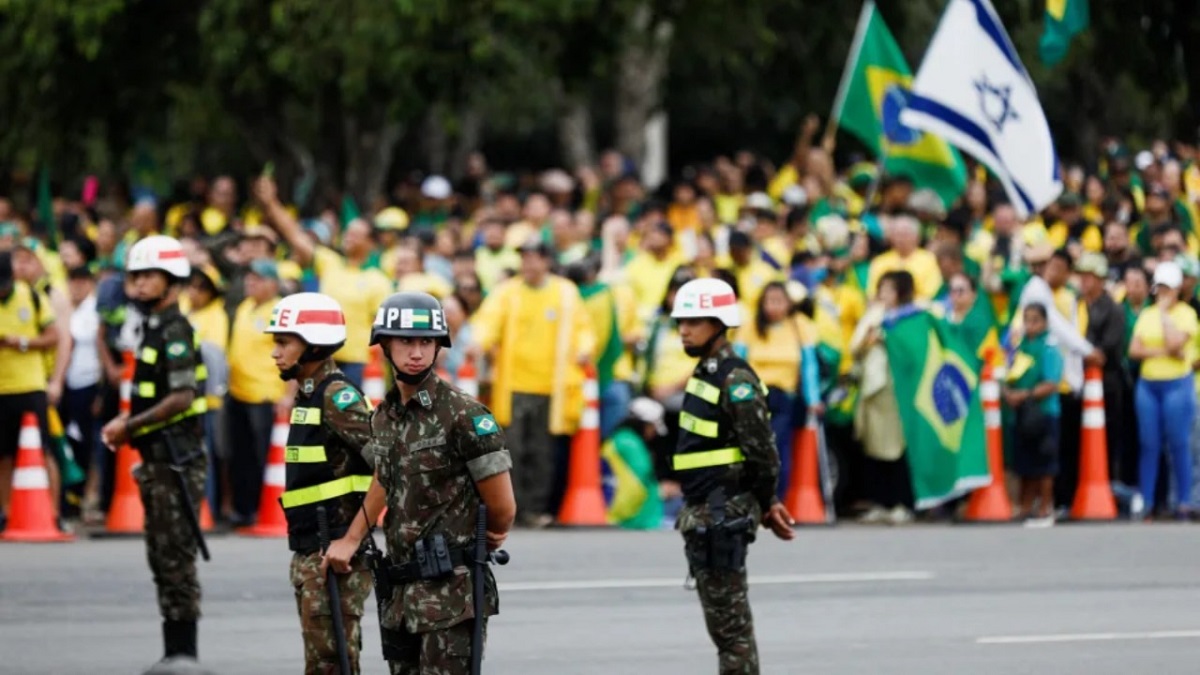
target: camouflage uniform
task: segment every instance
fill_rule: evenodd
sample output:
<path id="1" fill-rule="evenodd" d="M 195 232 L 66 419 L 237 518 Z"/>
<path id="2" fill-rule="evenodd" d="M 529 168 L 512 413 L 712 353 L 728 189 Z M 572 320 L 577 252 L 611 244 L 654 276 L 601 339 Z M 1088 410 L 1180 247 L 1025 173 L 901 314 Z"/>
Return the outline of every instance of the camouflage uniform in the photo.
<path id="1" fill-rule="evenodd" d="M 413 560 L 416 541 L 440 532 L 452 549 L 472 547 L 479 499 L 474 483 L 512 469 L 501 428 L 483 405 L 431 373 L 406 405 L 400 402 L 398 387 L 391 390 L 372 418 L 372 438 L 367 448 L 376 455 L 376 474 L 387 495 L 386 537 L 390 563 L 401 564 Z M 404 644 L 405 658 L 389 661 L 392 674 L 457 675 L 470 672 L 473 605 L 471 571 L 460 565 L 448 579 L 422 580 L 395 587 L 391 598 L 381 602 L 381 624 Z M 498 595 L 493 574 L 487 569 L 485 580 L 487 617 L 498 613 Z"/>
<path id="2" fill-rule="evenodd" d="M 312 377 L 302 380 L 293 418 L 305 414 L 302 405 L 317 403 L 305 399 L 320 392 L 320 422 L 326 459 L 322 468 L 331 476 L 342 477 L 366 472 L 374 462 L 372 456 L 363 456 L 363 449 L 370 438 L 370 408 L 360 392 L 346 380 L 332 360 L 326 360 Z M 310 522 L 296 518 L 296 511 L 284 510 L 289 518 L 289 544 L 295 552 L 290 565 L 290 579 L 294 588 L 305 651 L 305 673 L 310 675 L 340 672 L 337 645 L 325 577 L 320 570 L 322 556 Z M 358 673 L 363 608 L 371 588 L 371 576 L 361 555 L 351 560 L 351 572 L 337 575 L 348 654 L 352 671 Z M 319 503 L 326 508 L 332 540 L 344 535 L 348 524 L 358 512 L 362 499 L 361 492 L 353 492 Z M 289 467 L 294 477 L 299 458 L 288 455 Z M 295 420 L 289 435 L 303 429 L 304 425 Z M 289 437 L 289 453 L 297 451 Z"/>
<path id="3" fill-rule="evenodd" d="M 155 581 L 168 651 L 172 645 L 195 652 L 195 622 L 200 616 L 200 589 L 195 563 L 197 544 L 184 511 L 184 501 L 171 465 L 171 446 L 182 465 L 182 471 L 193 505 L 198 508 L 202 501 L 207 469 L 207 458 L 203 448 L 204 379 L 206 375 L 192 327 L 175 305 L 143 319 L 141 342 L 135 353 L 137 359 L 131 391 L 131 444 L 141 454 L 142 464 L 135 472 L 145 513 L 145 535 L 148 561 Z M 143 414 L 168 394 L 183 389 L 193 389 L 196 397 L 189 409 L 169 419 L 156 422 L 142 420 Z"/>
<path id="4" fill-rule="evenodd" d="M 723 490 L 726 497 L 724 522 L 748 517 L 746 536 L 750 543 L 764 512 L 773 502 L 779 473 L 779 460 L 762 385 L 751 368 L 726 344 L 711 357 L 701 360 L 689 382 L 683 408 L 685 414 L 690 410 L 705 410 L 713 419 L 690 422 L 681 415 L 680 445 L 674 458 L 686 499 L 677 523 L 688 548 L 696 545 L 698 528 L 711 528 L 717 521 L 712 512 L 714 490 Z M 704 569 L 691 565 L 710 637 L 718 649 L 720 674 L 758 674 L 759 666 L 749 601 L 745 564 L 738 569 Z M 693 470 L 681 470 L 680 458 L 686 450 L 699 453 L 717 448 L 739 448 L 743 459 Z M 705 422 L 714 422 L 713 427 L 705 428 Z"/>

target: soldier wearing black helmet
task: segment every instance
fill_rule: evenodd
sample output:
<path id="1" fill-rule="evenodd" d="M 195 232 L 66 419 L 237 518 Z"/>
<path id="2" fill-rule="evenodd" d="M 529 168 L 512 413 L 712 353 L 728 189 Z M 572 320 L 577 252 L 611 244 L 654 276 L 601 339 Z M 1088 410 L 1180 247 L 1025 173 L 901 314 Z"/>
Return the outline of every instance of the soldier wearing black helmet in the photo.
<path id="1" fill-rule="evenodd" d="M 515 502 L 509 473 L 512 464 L 503 433 L 488 409 L 432 372 L 439 350 L 451 343 L 441 304 L 426 293 L 402 292 L 390 296 L 379 309 L 371 332 L 371 345 L 379 344 L 395 375 L 395 385 L 371 418 L 371 439 L 363 453 L 375 453 L 375 474 L 362 510 L 344 538 L 331 544 L 325 562 L 344 572 L 384 506 L 389 506 L 384 526 L 388 555 L 375 571 L 385 658 L 393 673 L 437 672 L 452 674 L 470 672 L 473 621 L 472 577 L 463 571 L 471 565 L 477 510 L 481 501 L 487 508 L 486 536 L 489 551 L 501 547 L 515 516 Z M 485 575 L 485 617 L 498 613 L 498 597 L 494 577 L 487 571 Z M 450 564 L 439 571 L 422 562 L 447 557 Z"/>

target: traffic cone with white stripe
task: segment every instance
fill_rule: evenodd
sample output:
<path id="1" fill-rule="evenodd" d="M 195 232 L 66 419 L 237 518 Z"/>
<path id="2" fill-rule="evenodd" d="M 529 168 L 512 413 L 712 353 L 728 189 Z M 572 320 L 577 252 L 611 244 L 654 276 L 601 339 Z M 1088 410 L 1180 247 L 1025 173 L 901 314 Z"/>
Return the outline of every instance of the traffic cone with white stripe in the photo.
<path id="1" fill-rule="evenodd" d="M 608 524 L 606 506 L 601 484 L 601 462 L 598 384 L 594 367 L 589 365 L 585 367 L 584 400 L 585 406 L 580 426 L 572 440 L 569 460 L 567 487 L 558 516 L 559 524 L 571 526 L 602 526 Z"/>
<path id="2" fill-rule="evenodd" d="M 133 474 L 134 469 L 140 464 L 140 456 L 127 441 L 116 450 L 113 494 L 106 520 L 104 535 L 126 535 L 141 534 L 144 529 L 144 511 L 139 488 Z M 119 412 L 125 416 L 131 413 L 131 391 L 135 360 L 134 354 L 129 350 L 123 353 L 124 368 L 120 388 Z"/>
<path id="3" fill-rule="evenodd" d="M 377 407 L 382 401 L 386 393 L 382 361 L 381 348 L 377 345 L 370 348 L 367 362 L 364 368 L 363 383 L 363 393 L 373 407 Z"/>
<path id="4" fill-rule="evenodd" d="M 1003 444 L 1000 403 L 1000 386 L 992 365 L 984 363 L 980 390 L 984 414 L 988 457 L 991 482 L 987 486 L 977 489 L 971 493 L 965 514 L 965 520 L 973 522 L 1006 522 L 1012 520 L 1012 507 L 1006 487 L 1004 469 Z"/>
<path id="5" fill-rule="evenodd" d="M 478 377 L 473 358 L 468 357 L 464 359 L 458 371 L 457 378 L 457 387 L 470 397 L 478 399 L 479 393 Z"/>
<path id="6" fill-rule="evenodd" d="M 1114 520 L 1117 515 L 1116 503 L 1111 489 L 1108 466 L 1105 413 L 1102 370 L 1098 367 L 1087 367 L 1085 372 L 1079 474 L 1079 479 L 1070 515 L 1073 520 Z"/>
<path id="7" fill-rule="evenodd" d="M 289 418 L 285 415 L 277 415 L 273 427 L 262 489 L 260 493 L 260 503 L 256 523 L 252 526 L 238 529 L 238 534 L 256 537 L 287 537 L 287 523 L 280 500 L 285 488 L 286 471 L 285 462 L 285 449 L 289 432 Z"/>
<path id="8" fill-rule="evenodd" d="M 34 413 L 26 412 L 22 418 L 13 479 L 9 521 L 5 530 L 0 536 L 0 540 L 15 542 L 60 542 L 73 540 L 74 536 L 61 532 L 56 525 L 52 498 L 49 488 L 49 480 L 37 418 Z"/>
<path id="9" fill-rule="evenodd" d="M 820 476 L 817 441 L 817 417 L 809 413 L 804 427 L 795 430 L 792 442 L 792 463 L 787 492 L 783 503 L 798 524 L 828 524 L 826 509 L 820 483 Z"/>

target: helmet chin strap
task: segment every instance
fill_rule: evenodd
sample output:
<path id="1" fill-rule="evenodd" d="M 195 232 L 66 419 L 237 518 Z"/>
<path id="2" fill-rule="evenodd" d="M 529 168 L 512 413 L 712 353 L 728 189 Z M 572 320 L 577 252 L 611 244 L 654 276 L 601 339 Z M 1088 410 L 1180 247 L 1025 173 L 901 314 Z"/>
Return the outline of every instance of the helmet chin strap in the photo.
<path id="1" fill-rule="evenodd" d="M 382 350 L 386 359 L 391 366 L 396 379 L 400 382 L 412 386 L 419 385 L 428 377 L 433 370 L 442 347 L 439 345 L 435 347 L 435 355 L 430 365 L 426 368 L 416 374 L 410 374 L 405 372 L 396 365 L 392 360 L 390 353 L 386 349 Z"/>
<path id="2" fill-rule="evenodd" d="M 712 349 L 716 342 L 725 336 L 727 329 L 722 323 L 720 329 L 708 340 L 704 343 L 696 347 L 685 347 L 685 353 L 692 358 L 699 358 L 706 357 L 712 353 Z"/>
<path id="3" fill-rule="evenodd" d="M 325 356 L 319 353 L 318 349 L 309 345 L 295 363 L 280 371 L 280 377 L 284 382 L 298 379 L 302 365 L 310 363 L 324 360 Z"/>

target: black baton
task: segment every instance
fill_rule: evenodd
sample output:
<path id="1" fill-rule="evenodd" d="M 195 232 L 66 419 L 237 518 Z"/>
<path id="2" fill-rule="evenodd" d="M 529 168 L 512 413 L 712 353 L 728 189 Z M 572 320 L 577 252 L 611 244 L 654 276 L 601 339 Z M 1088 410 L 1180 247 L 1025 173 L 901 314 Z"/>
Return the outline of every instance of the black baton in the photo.
<path id="1" fill-rule="evenodd" d="M 472 572 L 474 621 L 473 625 L 471 675 L 480 675 L 481 671 L 484 643 L 483 632 L 485 621 L 485 575 L 486 565 L 490 562 L 502 565 L 508 564 L 510 558 L 506 551 L 500 550 L 490 555 L 487 550 L 487 508 L 481 499 L 477 515 L 473 567 Z"/>
<path id="2" fill-rule="evenodd" d="M 185 460 L 179 456 L 174 440 L 170 433 L 163 433 L 162 436 L 167 446 L 171 461 L 170 468 L 175 477 L 184 508 L 184 512 L 189 528 L 193 535 L 202 558 L 206 561 L 211 560 L 209 551 L 199 523 L 196 506 L 190 492 L 184 472 L 186 468 L 183 464 Z M 185 461 L 191 461 L 190 457 Z"/>
<path id="3" fill-rule="evenodd" d="M 328 591 L 330 608 L 341 671 L 342 675 L 351 675 L 346 637 L 344 628 L 339 588 L 333 568 L 329 565 L 326 569 L 326 584 Z M 325 554 L 330 544 L 329 527 L 326 509 L 323 505 L 317 507 L 317 515 L 321 553 Z"/>

